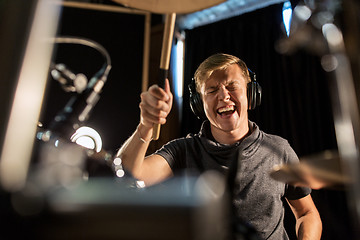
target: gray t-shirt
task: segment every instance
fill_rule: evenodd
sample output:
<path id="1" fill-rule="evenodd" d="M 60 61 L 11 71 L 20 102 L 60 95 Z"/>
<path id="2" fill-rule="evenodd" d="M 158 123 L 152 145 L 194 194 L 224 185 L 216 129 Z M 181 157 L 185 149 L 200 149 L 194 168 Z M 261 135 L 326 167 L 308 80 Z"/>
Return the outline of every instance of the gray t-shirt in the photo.
<path id="1" fill-rule="evenodd" d="M 201 173 L 207 170 L 216 170 L 221 172 L 231 179 L 232 199 L 235 210 L 235 214 L 238 218 L 250 224 L 263 239 L 276 240 L 289 239 L 283 225 L 284 217 L 284 197 L 290 200 L 299 199 L 311 193 L 311 188 L 295 187 L 272 179 L 269 174 L 270 171 L 275 165 L 287 163 L 295 163 L 299 161 L 298 157 L 286 140 L 278 136 L 267 134 L 260 130 L 256 124 L 250 121 L 248 122 L 252 133 L 245 137 L 242 141 L 232 145 L 226 145 L 218 143 L 213 137 L 210 130 L 210 123 L 205 120 L 198 134 L 189 134 L 186 138 L 181 138 L 171 141 L 165 145 L 155 153 L 165 158 L 168 162 L 174 173 L 181 172 L 186 169 L 190 169 L 195 170 Z"/>

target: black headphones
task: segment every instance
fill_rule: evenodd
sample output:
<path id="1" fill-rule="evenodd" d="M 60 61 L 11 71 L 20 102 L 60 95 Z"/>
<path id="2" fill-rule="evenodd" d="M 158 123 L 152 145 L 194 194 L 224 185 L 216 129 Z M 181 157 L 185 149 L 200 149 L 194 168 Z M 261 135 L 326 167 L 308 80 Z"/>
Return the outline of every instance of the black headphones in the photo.
<path id="1" fill-rule="evenodd" d="M 261 104 L 262 87 L 261 89 L 261 87 L 256 80 L 256 74 L 249 69 L 248 69 L 251 81 L 247 84 L 247 89 L 248 107 L 249 111 L 254 109 Z M 193 78 L 188 86 L 190 93 L 190 106 L 192 110 L 192 111 L 199 119 L 203 120 L 207 118 L 204 109 L 200 94 L 196 91 L 196 86 L 195 79 Z"/>

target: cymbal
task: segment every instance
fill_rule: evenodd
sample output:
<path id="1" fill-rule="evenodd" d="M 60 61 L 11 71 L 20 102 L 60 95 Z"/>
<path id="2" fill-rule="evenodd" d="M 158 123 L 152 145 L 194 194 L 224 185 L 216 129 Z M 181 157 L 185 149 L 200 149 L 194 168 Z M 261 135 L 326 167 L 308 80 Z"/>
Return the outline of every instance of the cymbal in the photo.
<path id="1" fill-rule="evenodd" d="M 194 12 L 208 8 L 219 4 L 227 0 L 111 0 L 129 7 L 161 14 L 172 13 L 189 13 Z"/>
<path id="2" fill-rule="evenodd" d="M 273 168 L 270 172 L 270 176 L 274 179 L 283 182 L 296 186 L 304 186 L 309 187 L 313 189 L 332 188 L 336 189 L 341 188 L 345 185 L 351 182 L 349 178 L 342 172 L 341 167 L 341 163 L 339 155 L 336 151 L 324 151 L 322 153 L 306 157 L 300 158 L 300 162 L 296 164 L 290 164 L 278 165 Z"/>

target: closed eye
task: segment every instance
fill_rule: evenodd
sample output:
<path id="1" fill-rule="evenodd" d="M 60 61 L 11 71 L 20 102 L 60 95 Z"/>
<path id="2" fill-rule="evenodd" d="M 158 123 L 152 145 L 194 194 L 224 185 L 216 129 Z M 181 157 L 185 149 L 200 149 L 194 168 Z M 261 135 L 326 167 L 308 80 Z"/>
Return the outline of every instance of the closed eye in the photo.
<path id="1" fill-rule="evenodd" d="M 206 95 L 211 94 L 213 94 L 217 92 L 219 88 L 217 87 L 211 87 L 207 89 L 206 89 L 205 93 Z"/>
<path id="2" fill-rule="evenodd" d="M 238 89 L 239 88 L 239 84 L 235 82 L 233 82 L 231 83 L 226 86 L 227 90 L 232 91 L 234 91 Z"/>
<path id="3" fill-rule="evenodd" d="M 240 85 L 237 81 L 232 81 L 234 82 L 230 82 L 224 87 L 229 91 L 234 91 L 238 90 L 241 86 Z M 217 91 L 218 91 L 220 87 L 218 86 L 212 86 L 208 87 L 205 91 L 205 95 L 211 95 L 217 93 Z"/>

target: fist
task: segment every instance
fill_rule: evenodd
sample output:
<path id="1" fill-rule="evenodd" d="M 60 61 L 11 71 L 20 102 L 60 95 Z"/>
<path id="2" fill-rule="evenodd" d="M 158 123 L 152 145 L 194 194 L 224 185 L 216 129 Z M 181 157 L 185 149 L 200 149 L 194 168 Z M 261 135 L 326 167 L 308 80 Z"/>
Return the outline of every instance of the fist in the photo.
<path id="1" fill-rule="evenodd" d="M 152 85 L 146 92 L 141 93 L 140 98 L 141 96 L 141 101 L 139 105 L 141 112 L 141 124 L 148 127 L 153 127 L 154 124 L 166 124 L 166 119 L 172 107 L 173 96 L 170 90 L 170 87 L 168 79 L 166 79 L 165 84 L 165 88 L 163 89 L 156 85 Z"/>

